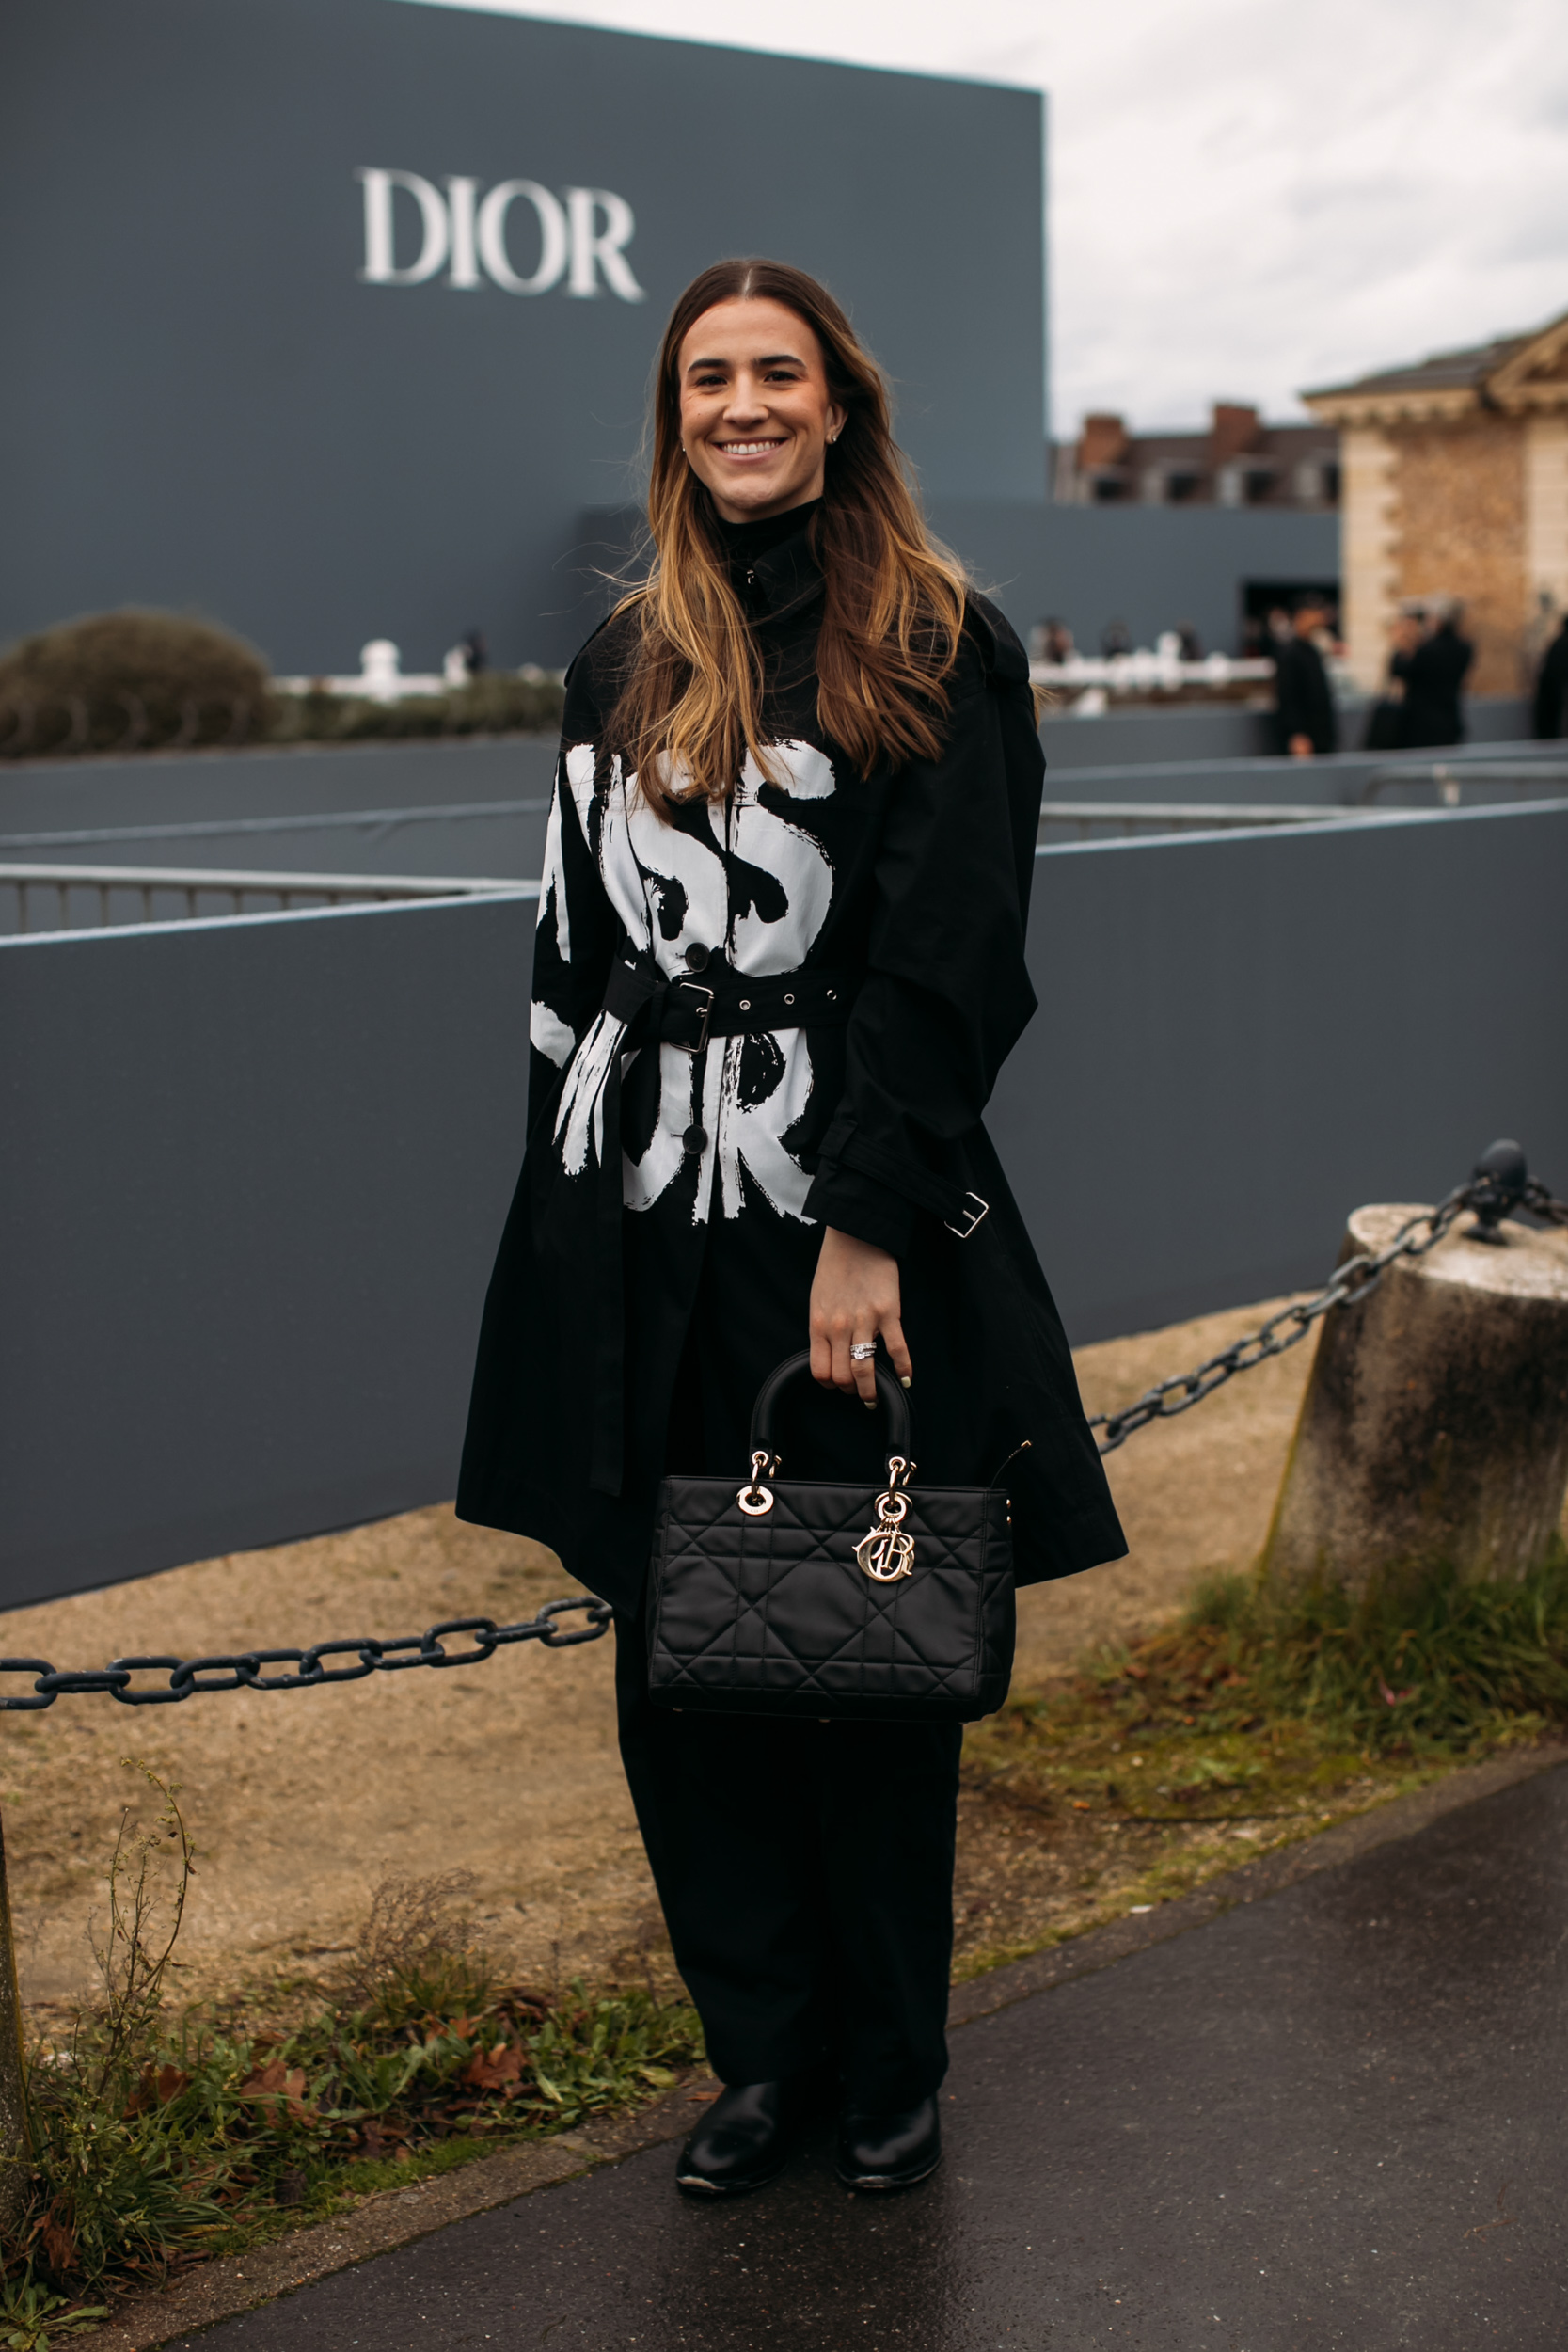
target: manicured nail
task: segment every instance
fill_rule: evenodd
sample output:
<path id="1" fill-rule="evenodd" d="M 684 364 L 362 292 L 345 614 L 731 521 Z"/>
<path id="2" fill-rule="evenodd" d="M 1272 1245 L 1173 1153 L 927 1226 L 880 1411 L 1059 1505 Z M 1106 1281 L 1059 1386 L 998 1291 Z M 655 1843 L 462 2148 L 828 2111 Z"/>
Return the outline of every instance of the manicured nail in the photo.
<path id="1" fill-rule="evenodd" d="M 909 1390 L 911 1385 L 911 1378 L 908 1375 L 900 1375 L 900 1384 L 905 1390 Z"/>
<path id="2" fill-rule="evenodd" d="M 872 1399 L 863 1400 L 866 1409 L 874 1412 L 877 1408 L 876 1400 Z"/>

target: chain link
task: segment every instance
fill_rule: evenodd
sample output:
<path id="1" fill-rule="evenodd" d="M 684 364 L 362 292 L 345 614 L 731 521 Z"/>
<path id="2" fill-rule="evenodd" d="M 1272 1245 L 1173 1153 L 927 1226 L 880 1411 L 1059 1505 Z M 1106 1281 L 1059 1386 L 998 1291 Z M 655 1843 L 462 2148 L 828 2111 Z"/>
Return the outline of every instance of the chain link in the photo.
<path id="1" fill-rule="evenodd" d="M 420 1667 L 453 1668 L 483 1661 L 503 1646 L 536 1640 L 552 1650 L 601 1640 L 614 1614 L 608 1603 L 587 1596 L 548 1602 L 532 1619 L 501 1628 L 486 1615 L 443 1621 L 420 1634 L 393 1639 L 354 1638 L 322 1642 L 308 1649 L 274 1648 L 188 1659 L 168 1655 L 128 1655 L 99 1670 L 58 1669 L 40 1659 L 0 1658 L 0 1675 L 33 1674 L 33 1695 L 0 1695 L 0 1711 L 42 1711 L 62 1695 L 107 1692 L 122 1704 L 136 1707 L 178 1704 L 195 1696 L 239 1690 L 277 1691 L 318 1687 Z M 566 1632 L 556 1622 L 563 1613 L 587 1611 L 588 1626 Z M 469 1643 L 454 1651 L 445 1648 L 442 1637 L 471 1636 Z M 139 1684 L 137 1676 L 163 1674 L 164 1686 Z M 282 1663 L 298 1671 L 267 1675 L 262 1668 Z M 352 1664 L 327 1666 L 324 1659 L 352 1657 Z"/>
<path id="2" fill-rule="evenodd" d="M 1529 1177 L 1525 1185 L 1522 1203 L 1530 1213 L 1547 1223 L 1568 1227 L 1568 1204 L 1552 1197 L 1541 1180 Z"/>
<path id="3" fill-rule="evenodd" d="M 1547 1223 L 1568 1226 L 1568 1204 L 1555 1199 L 1539 1179 L 1527 1176 L 1523 1157 L 1514 1145 L 1497 1145 L 1484 1156 L 1471 1181 L 1455 1188 L 1436 1208 L 1410 1217 L 1382 1252 L 1361 1252 L 1346 1260 L 1315 1296 L 1288 1305 L 1263 1325 L 1186 1374 L 1162 1380 L 1121 1412 L 1090 1417 L 1089 1427 L 1105 1431 L 1098 1451 L 1106 1455 L 1151 1422 L 1184 1413 L 1236 1375 L 1295 1347 L 1333 1307 L 1358 1305 L 1372 1294 L 1393 1263 L 1421 1257 L 1436 1246 L 1465 1211 L 1474 1211 L 1482 1232 L 1490 1239 L 1506 1213 L 1521 1206 Z"/>

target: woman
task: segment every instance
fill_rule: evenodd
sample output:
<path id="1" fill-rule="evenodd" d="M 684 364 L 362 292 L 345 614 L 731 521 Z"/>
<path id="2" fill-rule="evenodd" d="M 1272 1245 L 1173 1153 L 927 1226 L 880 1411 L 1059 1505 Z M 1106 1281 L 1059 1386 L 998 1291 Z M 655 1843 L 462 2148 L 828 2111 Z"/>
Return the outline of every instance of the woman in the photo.
<path id="1" fill-rule="evenodd" d="M 678 2185 L 695 2196 L 742 2192 L 776 2174 L 801 2122 L 836 2100 L 841 2177 L 862 2189 L 906 2186 L 938 2163 L 959 1729 L 705 1714 L 649 1707 L 642 1606 L 657 1484 L 664 1471 L 745 1471 L 749 1408 L 764 1376 L 809 1335 L 812 1373 L 786 1452 L 799 1473 L 874 1480 L 877 1347 L 912 1395 L 923 1480 L 991 1484 L 1007 1456 L 1021 1581 L 1075 1572 L 1125 1550 L 1051 1298 L 979 1119 L 998 1070 L 1034 1008 L 1022 946 L 1043 768 L 1024 658 L 1009 628 L 926 534 L 891 436 L 885 382 L 828 292 L 797 269 L 752 260 L 709 268 L 676 303 L 657 365 L 649 512 L 657 562 L 573 664 L 542 890 L 535 967 L 529 1150 L 486 1305 L 458 1510 L 541 1539 L 615 1609 L 621 1749 L 674 1951 L 725 2089 L 680 2155 Z"/>

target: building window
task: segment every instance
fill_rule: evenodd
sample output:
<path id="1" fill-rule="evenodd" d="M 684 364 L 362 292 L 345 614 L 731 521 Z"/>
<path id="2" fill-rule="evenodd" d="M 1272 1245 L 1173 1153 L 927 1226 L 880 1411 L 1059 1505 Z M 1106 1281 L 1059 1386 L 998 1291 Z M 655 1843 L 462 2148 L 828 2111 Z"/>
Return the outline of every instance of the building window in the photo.
<path id="1" fill-rule="evenodd" d="M 1329 505 L 1338 503 L 1339 492 L 1339 470 L 1338 465 L 1326 459 L 1309 458 L 1300 462 L 1294 469 L 1295 494 L 1298 504 Z"/>
<path id="2" fill-rule="evenodd" d="M 1166 478 L 1166 497 L 1169 502 L 1189 502 L 1196 499 L 1202 479 L 1199 474 L 1190 470 L 1180 471 L 1173 470 Z"/>

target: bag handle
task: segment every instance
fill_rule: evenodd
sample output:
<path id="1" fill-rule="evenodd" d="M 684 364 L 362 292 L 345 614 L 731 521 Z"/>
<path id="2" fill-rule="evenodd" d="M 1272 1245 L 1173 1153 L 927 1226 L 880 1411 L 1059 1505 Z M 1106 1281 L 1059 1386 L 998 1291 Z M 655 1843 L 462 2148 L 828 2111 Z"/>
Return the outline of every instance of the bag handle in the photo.
<path id="1" fill-rule="evenodd" d="M 754 1462 L 759 1454 L 770 1464 L 777 1457 L 773 1441 L 775 1412 L 782 1391 L 794 1380 L 810 1373 L 810 1350 L 803 1350 L 781 1362 L 765 1379 L 754 1403 L 751 1425 L 750 1449 Z M 878 1395 L 887 1417 L 889 1455 L 910 1456 L 911 1427 L 908 1397 L 879 1357 L 874 1366 Z"/>

